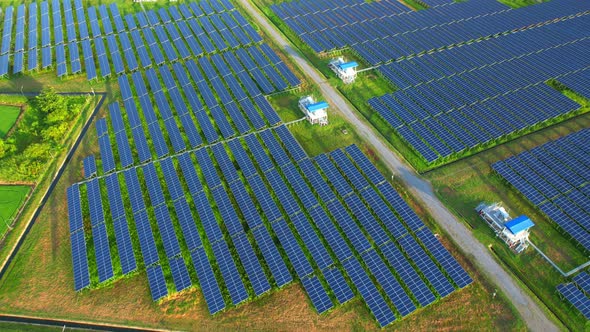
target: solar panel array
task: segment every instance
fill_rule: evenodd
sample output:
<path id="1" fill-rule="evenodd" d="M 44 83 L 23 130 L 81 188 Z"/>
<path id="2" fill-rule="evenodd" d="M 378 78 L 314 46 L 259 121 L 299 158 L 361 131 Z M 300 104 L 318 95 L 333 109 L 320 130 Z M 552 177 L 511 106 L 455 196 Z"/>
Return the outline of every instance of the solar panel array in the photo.
<path id="1" fill-rule="evenodd" d="M 558 285 L 557 290 L 561 297 L 565 299 L 579 311 L 583 315 L 586 320 L 590 320 L 590 276 L 587 272 L 583 271 L 573 278 L 573 282 Z"/>
<path id="2" fill-rule="evenodd" d="M 275 13 L 280 17 L 311 47 L 317 52 L 350 47 L 370 65 L 375 66 L 382 76 L 401 89 L 395 93 L 369 99 L 369 104 L 415 152 L 427 164 L 433 165 L 461 157 L 475 148 L 492 146 L 500 140 L 510 139 L 543 124 L 558 121 L 571 115 L 580 106 L 544 84 L 549 79 L 565 80 L 572 74 L 572 83 L 579 76 L 578 90 L 584 94 L 586 81 L 579 72 L 588 68 L 589 4 L 571 0 L 560 0 L 517 9 L 510 9 L 498 2 L 475 0 L 449 4 L 415 12 L 384 2 L 360 4 L 353 0 L 349 5 L 329 2 L 316 6 L 304 1 L 289 2 L 274 6 Z M 554 65 L 565 60 L 568 65 L 560 66 Z"/>
<path id="3" fill-rule="evenodd" d="M 583 130 L 563 137 L 493 164 L 492 168 L 546 215 L 562 230 L 586 250 L 590 250 L 590 149 L 587 143 L 590 138 L 590 129 Z"/>
<path id="4" fill-rule="evenodd" d="M 126 197 L 120 202 L 120 192 L 108 189 L 110 211 L 120 211 L 122 217 L 133 214 L 152 295 L 155 300 L 196 283 L 186 272 L 186 264 L 194 264 L 209 309 L 212 314 L 267 292 L 273 287 L 282 287 L 296 278 L 300 280 L 314 307 L 320 314 L 354 298 L 353 289 L 357 289 L 382 327 L 452 292 L 469 284 L 471 279 L 355 145 L 310 160 L 285 126 L 273 128 L 175 154 L 124 171 Z M 102 202 L 97 185 L 101 181 L 102 176 L 73 187 L 86 186 L 88 192 L 97 192 L 96 202 Z M 106 220 L 97 207 L 93 208 L 97 216 L 90 219 Z M 117 180 L 117 173 L 107 175 L 107 185 Z M 319 204 L 319 199 L 329 203 L 326 208 Z M 293 267 L 296 276 L 291 276 L 288 265 Z M 273 235 L 279 239 L 278 244 L 272 242 Z M 346 281 L 345 274 L 351 278 L 352 285 Z M 371 274 L 380 286 L 373 284 Z M 337 190 L 331 191 L 328 182 Z M 282 248 L 285 257 L 279 251 L 278 245 Z M 268 266 L 269 275 L 262 268 Z M 240 274 L 240 265 L 246 275 Z"/>
<path id="5" fill-rule="evenodd" d="M 269 55 L 266 51 L 268 47 L 254 29 L 228 1 L 202 1 L 142 13 L 126 15 L 124 20 L 115 4 L 84 8 L 81 0 L 76 0 L 72 9 L 71 0 L 50 2 L 32 3 L 28 6 L 20 5 L 16 11 L 16 38 L 12 40 L 14 10 L 11 6 L 5 10 L 3 36 L 0 48 L 0 76 L 7 75 L 12 61 L 13 74 L 22 73 L 25 59 L 25 41 L 28 41 L 27 59 L 29 72 L 38 69 L 37 49 L 41 48 L 42 59 L 41 70 L 56 65 L 58 77 L 85 72 L 89 80 L 123 73 L 146 69 L 198 57 L 209 56 L 215 53 L 223 52 L 234 72 L 238 74 L 245 70 L 232 53 L 240 49 L 244 57 L 256 59 L 257 68 L 250 68 L 242 75 L 241 84 L 250 86 L 251 92 L 256 91 L 255 84 L 260 85 L 266 94 L 300 84 L 299 80 L 273 52 Z M 238 81 L 233 76 L 230 85 L 232 93 L 241 92 Z M 37 24 L 38 6 L 41 17 L 41 42 L 37 38 Z M 28 14 L 29 25 L 24 24 Z M 174 13 L 172 21 L 170 12 Z M 55 52 L 55 63 L 52 57 Z M 67 33 L 64 39 L 64 29 Z"/>

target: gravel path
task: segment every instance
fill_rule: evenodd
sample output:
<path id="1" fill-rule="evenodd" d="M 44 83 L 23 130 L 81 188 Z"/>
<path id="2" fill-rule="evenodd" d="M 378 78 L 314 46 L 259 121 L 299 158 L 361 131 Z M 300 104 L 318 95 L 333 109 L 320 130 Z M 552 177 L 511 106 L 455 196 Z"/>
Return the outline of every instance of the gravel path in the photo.
<path id="1" fill-rule="evenodd" d="M 332 110 L 340 111 L 347 120 L 355 125 L 357 132 L 369 142 L 392 172 L 400 177 L 413 194 L 420 199 L 422 204 L 467 255 L 473 257 L 477 266 L 508 297 L 522 317 L 531 331 L 558 331 L 557 327 L 531 297 L 522 290 L 516 282 L 493 257 L 487 248 L 476 239 L 467 227 L 456 218 L 442 203 L 436 196 L 429 182 L 422 179 L 395 154 L 391 150 L 388 145 L 374 129 L 354 109 L 337 90 L 328 83 L 325 78 L 302 57 L 288 42 L 278 29 L 256 8 L 247 0 L 240 0 L 241 4 L 285 52 L 290 56 L 312 81 L 319 85 L 323 95 L 330 104 Z"/>

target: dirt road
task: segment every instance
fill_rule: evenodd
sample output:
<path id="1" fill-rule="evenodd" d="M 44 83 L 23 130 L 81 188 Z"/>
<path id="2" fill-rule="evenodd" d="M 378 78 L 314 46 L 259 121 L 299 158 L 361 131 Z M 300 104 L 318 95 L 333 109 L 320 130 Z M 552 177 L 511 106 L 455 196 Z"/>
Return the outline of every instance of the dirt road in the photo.
<path id="1" fill-rule="evenodd" d="M 453 239 L 458 246 L 467 254 L 474 258 L 476 264 L 480 270 L 504 292 L 516 308 L 526 323 L 529 329 L 533 331 L 558 331 L 557 327 L 546 315 L 533 299 L 521 289 L 513 278 L 494 259 L 488 249 L 477 240 L 472 234 L 442 203 L 436 196 L 429 182 L 422 179 L 393 152 L 388 145 L 374 129 L 354 109 L 336 89 L 327 83 L 325 78 L 303 58 L 299 52 L 293 48 L 277 28 L 252 4 L 247 0 L 239 0 L 242 5 L 256 20 L 283 50 L 290 56 L 312 81 L 319 85 L 322 93 L 333 109 L 340 111 L 348 120 L 355 125 L 357 132 L 371 144 L 382 159 L 394 174 L 398 175 L 423 205 Z"/>

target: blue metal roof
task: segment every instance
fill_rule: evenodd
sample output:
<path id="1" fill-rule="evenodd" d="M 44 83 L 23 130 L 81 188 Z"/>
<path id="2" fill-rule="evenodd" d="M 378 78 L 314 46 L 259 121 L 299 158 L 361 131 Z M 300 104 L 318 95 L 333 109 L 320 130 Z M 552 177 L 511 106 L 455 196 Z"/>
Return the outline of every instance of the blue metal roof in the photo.
<path id="1" fill-rule="evenodd" d="M 358 67 L 358 63 L 354 61 L 350 62 L 348 62 L 340 64 L 339 67 L 344 70 L 351 68 Z"/>
<path id="2" fill-rule="evenodd" d="M 307 105 L 307 110 L 311 112 L 315 112 L 315 111 L 328 108 L 328 106 L 329 106 L 327 102 L 321 101 L 323 102 L 319 102 L 312 104 Z"/>
<path id="3" fill-rule="evenodd" d="M 523 215 L 520 216 L 506 223 L 505 226 L 515 235 L 530 228 L 530 227 L 534 226 L 534 224 L 527 216 Z"/>

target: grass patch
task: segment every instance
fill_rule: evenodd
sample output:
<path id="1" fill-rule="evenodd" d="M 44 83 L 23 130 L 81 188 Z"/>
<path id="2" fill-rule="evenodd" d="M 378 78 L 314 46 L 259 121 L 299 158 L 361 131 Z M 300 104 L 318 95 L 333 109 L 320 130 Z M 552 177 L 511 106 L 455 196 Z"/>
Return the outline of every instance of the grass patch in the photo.
<path id="1" fill-rule="evenodd" d="M 0 105 L 0 139 L 5 138 L 10 130 L 16 122 L 20 114 L 20 108 L 15 106 L 7 105 Z"/>
<path id="2" fill-rule="evenodd" d="M 17 186 L 7 185 L 5 186 L 0 186 L 0 234 L 4 234 L 11 222 L 19 208 L 25 200 L 27 195 L 31 188 L 28 186 Z"/>
<path id="3" fill-rule="evenodd" d="M 497 239 L 491 229 L 479 217 L 474 209 L 480 201 L 502 202 L 513 217 L 522 214 L 529 216 L 537 225 L 531 230 L 531 240 L 565 271 L 569 270 L 587 261 L 587 256 L 570 240 L 555 228 L 554 224 L 514 189 L 509 186 L 491 170 L 491 163 L 519 153 L 581 129 L 590 127 L 590 114 L 586 113 L 575 118 L 520 138 L 476 155 L 426 173 L 426 177 L 433 183 L 439 198 L 473 229 L 473 233 L 482 243 L 493 246 L 497 256 L 521 281 L 529 289 L 571 330 L 582 331 L 585 327 L 585 320 L 565 303 L 559 299 L 555 291 L 555 285 L 567 281 L 545 261 L 530 248 L 524 253 L 517 256 L 511 253 L 502 241 Z"/>
<path id="4" fill-rule="evenodd" d="M 532 5 L 550 1 L 551 0 L 498 0 L 499 2 L 508 6 L 512 8 L 520 8 Z"/>

